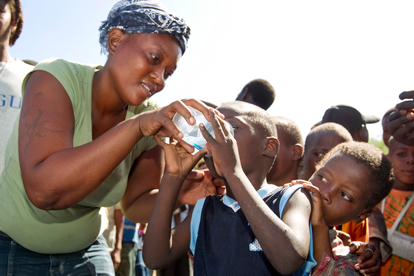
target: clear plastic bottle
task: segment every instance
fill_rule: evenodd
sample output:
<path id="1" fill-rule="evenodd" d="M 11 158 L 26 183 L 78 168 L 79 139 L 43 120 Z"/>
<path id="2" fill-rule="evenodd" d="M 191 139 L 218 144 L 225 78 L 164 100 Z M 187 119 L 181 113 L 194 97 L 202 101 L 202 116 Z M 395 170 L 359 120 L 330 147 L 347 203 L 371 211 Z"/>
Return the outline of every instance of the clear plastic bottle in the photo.
<path id="1" fill-rule="evenodd" d="M 200 111 L 192 107 L 188 107 L 196 121 L 197 122 L 193 125 L 188 124 L 184 117 L 178 113 L 174 114 L 173 120 L 174 124 L 181 130 L 184 136 L 183 140 L 192 146 L 196 149 L 193 154 L 202 149 L 206 147 L 207 142 L 204 138 L 199 128 L 199 124 L 203 123 L 207 131 L 215 138 L 214 131 L 212 125 L 204 116 Z M 230 123 L 225 121 L 229 130 L 232 135 L 234 135 L 233 129 Z"/>

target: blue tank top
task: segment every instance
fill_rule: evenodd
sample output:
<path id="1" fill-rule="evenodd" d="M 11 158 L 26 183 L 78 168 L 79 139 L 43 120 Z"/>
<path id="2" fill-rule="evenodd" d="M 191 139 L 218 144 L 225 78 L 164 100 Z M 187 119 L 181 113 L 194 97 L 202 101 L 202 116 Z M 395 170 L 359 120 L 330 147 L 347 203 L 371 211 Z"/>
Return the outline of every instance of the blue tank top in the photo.
<path id="1" fill-rule="evenodd" d="M 261 248 L 246 218 L 241 210 L 235 212 L 222 203 L 220 197 L 211 196 L 206 198 L 204 204 L 202 212 L 196 245 L 196 253 L 194 257 L 194 272 L 196 276 L 202 275 L 281 275 L 270 263 Z M 263 198 L 266 204 L 272 209 L 275 214 L 279 216 L 279 201 L 286 189 L 279 187 Z"/>

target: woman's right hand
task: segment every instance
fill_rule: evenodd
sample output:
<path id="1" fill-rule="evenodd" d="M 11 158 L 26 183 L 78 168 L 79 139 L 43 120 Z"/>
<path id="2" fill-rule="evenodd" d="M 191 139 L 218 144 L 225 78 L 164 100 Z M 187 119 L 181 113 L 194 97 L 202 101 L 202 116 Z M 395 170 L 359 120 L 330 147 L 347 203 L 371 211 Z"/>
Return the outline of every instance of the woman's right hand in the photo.
<path id="1" fill-rule="evenodd" d="M 200 101 L 193 99 L 181 101 L 176 101 L 167 106 L 161 108 L 157 110 L 146 112 L 138 116 L 139 120 L 141 135 L 148 136 L 156 135 L 166 137 L 172 137 L 180 142 L 185 149 L 190 152 L 191 152 L 195 149 L 186 143 L 182 143 L 183 134 L 175 125 L 172 120 L 172 119 L 177 112 L 182 115 L 190 125 L 194 125 L 196 122 L 187 106 L 193 107 L 202 112 L 206 119 L 210 122 L 210 108 Z M 222 114 L 217 111 L 215 111 L 220 117 L 225 118 Z"/>

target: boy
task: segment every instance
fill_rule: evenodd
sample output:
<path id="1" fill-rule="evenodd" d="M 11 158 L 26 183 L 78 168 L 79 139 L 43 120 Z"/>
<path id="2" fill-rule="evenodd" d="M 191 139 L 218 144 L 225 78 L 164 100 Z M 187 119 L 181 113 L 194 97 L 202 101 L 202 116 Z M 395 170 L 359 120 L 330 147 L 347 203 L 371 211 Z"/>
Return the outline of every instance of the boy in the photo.
<path id="1" fill-rule="evenodd" d="M 356 262 L 356 256 L 348 253 L 350 251 L 339 252 L 345 248 L 332 246 L 331 243 L 335 237 L 334 232 L 329 233 L 331 227 L 343 224 L 352 220 L 361 221 L 370 215 L 373 207 L 381 201 L 391 190 L 393 183 L 393 175 L 390 163 L 379 149 L 366 143 L 352 142 L 347 142 L 338 145 L 326 154 L 318 165 L 317 169 L 308 182 L 300 180 L 291 182 L 294 184 L 301 184 L 313 193 L 313 202 L 312 221 L 314 245 L 314 255 L 318 265 L 314 275 L 358 275 L 353 266 Z M 360 265 L 361 273 L 373 273 L 372 269 L 365 269 Z M 358 261 L 363 261 L 369 253 L 365 253 Z M 372 245 L 367 245 L 368 251 L 374 252 Z"/>
<path id="2" fill-rule="evenodd" d="M 337 105 L 330 108 L 326 110 L 322 120 L 322 124 L 329 122 L 337 123 L 345 127 L 350 133 L 354 141 L 367 142 L 369 141 L 369 134 L 365 124 L 370 124 L 378 122 L 379 118 L 373 115 L 363 115 L 356 109 L 350 106 L 342 105 Z"/>
<path id="3" fill-rule="evenodd" d="M 277 186 L 282 186 L 287 183 L 289 183 L 293 180 L 298 179 L 297 173 L 299 164 L 303 155 L 303 140 L 301 132 L 297 124 L 293 121 L 287 118 L 279 116 L 272 117 L 277 129 L 277 133 L 280 145 L 280 148 L 273 166 L 267 176 L 267 181 L 269 184 L 273 184 Z"/>
<path id="4" fill-rule="evenodd" d="M 272 85 L 267 81 L 263 79 L 254 79 L 245 85 L 241 92 L 240 92 L 235 100 L 237 101 L 241 101 L 250 103 L 260 107 L 266 111 L 273 103 L 275 99 L 275 91 Z"/>
<path id="5" fill-rule="evenodd" d="M 414 146 L 408 146 L 399 142 L 392 137 L 388 140 L 389 152 L 388 157 L 393 166 L 395 177 L 394 185 L 392 190 L 379 206 L 383 213 L 386 225 L 389 231 L 388 236 L 394 250 L 391 256 L 383 264 L 381 268 L 381 275 L 414 275 L 414 227 L 413 223 L 414 219 L 414 203 L 410 204 L 409 200 L 414 197 Z M 396 227 L 394 234 L 390 234 L 395 223 Z M 396 223 L 398 216 L 403 213 L 401 219 Z M 400 243 L 394 240 L 400 238 L 404 241 Z M 409 208 L 402 213 L 405 206 Z"/>
<path id="6" fill-rule="evenodd" d="M 166 165 L 158 196 L 151 215 L 144 248 L 144 259 L 148 267 L 157 268 L 164 267 L 191 249 L 194 255 L 194 265 L 195 275 L 287 275 L 299 270 L 307 259 L 310 241 L 310 195 L 301 189 L 297 192 L 291 192 L 291 200 L 283 195 L 289 190 L 266 183 L 266 176 L 273 163 L 279 147 L 275 127 L 267 113 L 263 110 L 251 104 L 240 102 L 232 102 L 221 105 L 219 110 L 234 127 L 234 139 L 229 133 L 223 121 L 212 112 L 211 116 L 215 134 L 214 140 L 201 124 L 200 128 L 207 141 L 207 148 L 212 154 L 212 158 L 206 158 L 207 165 L 214 176 L 224 179 L 227 193 L 224 197 L 208 197 L 199 201 L 186 219 L 173 230 L 174 234 L 171 239 L 170 219 L 182 183 L 188 173 L 200 157 L 207 153 L 206 148 L 192 156 L 179 146 L 165 144 L 156 138 L 165 151 Z M 287 201 L 285 207 L 278 209 L 282 200 Z"/>
<path id="7" fill-rule="evenodd" d="M 299 174 L 298 173 L 300 179 L 308 180 L 316 170 L 315 165 L 322 159 L 324 155 L 337 145 L 344 142 L 352 141 L 352 137 L 348 131 L 342 126 L 336 123 L 324 123 L 312 129 L 307 136 L 305 142 L 305 146 L 303 160 L 303 166 Z"/>

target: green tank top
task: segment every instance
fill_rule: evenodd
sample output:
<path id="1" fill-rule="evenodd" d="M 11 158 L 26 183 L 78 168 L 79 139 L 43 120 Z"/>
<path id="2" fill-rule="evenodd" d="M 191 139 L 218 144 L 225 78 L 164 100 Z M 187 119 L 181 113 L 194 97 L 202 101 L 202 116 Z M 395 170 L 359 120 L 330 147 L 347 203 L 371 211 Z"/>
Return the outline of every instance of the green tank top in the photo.
<path id="1" fill-rule="evenodd" d="M 81 250 L 92 244 L 103 231 L 106 219 L 100 207 L 116 205 L 122 198 L 126 189 L 129 172 L 134 161 L 142 153 L 154 147 L 157 143 L 153 137 L 145 137 L 141 139 L 126 158 L 96 190 L 75 206 L 67 209 L 47 211 L 39 209 L 32 204 L 27 196 L 23 185 L 19 163 L 18 148 L 18 128 L 19 120 L 17 119 L 14 125 L 13 132 L 7 146 L 5 160 L 5 168 L 0 177 L 0 230 L 7 234 L 18 243 L 24 247 L 35 252 L 46 254 L 58 254 L 69 253 Z M 96 69 L 102 68 L 102 66 L 84 65 L 59 59 L 53 59 L 39 63 L 33 71 L 42 70 L 50 73 L 62 84 L 69 96 L 72 103 L 75 120 L 75 127 L 73 139 L 73 146 L 79 146 L 92 141 L 91 101 L 92 97 L 92 81 Z M 154 101 L 148 100 L 138 107 L 130 106 L 127 112 L 126 119 L 140 113 L 158 108 Z M 22 88 L 23 92 L 30 74 L 28 74 L 23 82 Z"/>

